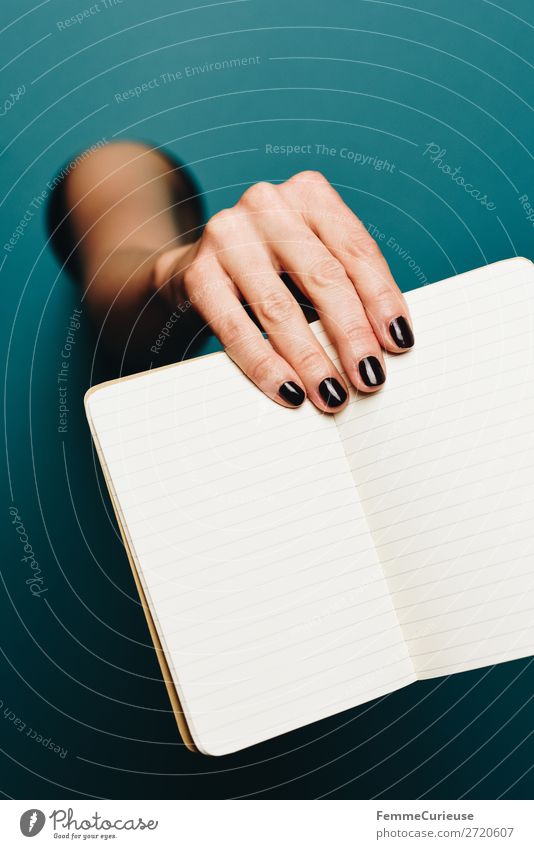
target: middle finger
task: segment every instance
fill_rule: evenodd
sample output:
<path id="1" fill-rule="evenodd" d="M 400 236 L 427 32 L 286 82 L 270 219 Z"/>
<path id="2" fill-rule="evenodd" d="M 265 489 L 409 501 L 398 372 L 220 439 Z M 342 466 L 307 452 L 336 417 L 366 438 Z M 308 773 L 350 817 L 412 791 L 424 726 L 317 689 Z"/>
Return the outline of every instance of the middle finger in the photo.
<path id="1" fill-rule="evenodd" d="M 354 287 L 343 266 L 308 226 L 301 216 L 289 211 L 277 210 L 276 216 L 264 215 L 262 224 L 272 250 L 284 271 L 288 273 L 313 304 L 327 333 L 337 350 L 344 369 L 351 382 L 361 391 L 368 392 L 378 389 L 385 381 L 385 365 L 381 346 L 368 319 L 366 311 Z"/>
<path id="2" fill-rule="evenodd" d="M 231 278 L 255 314 L 266 333 L 272 346 L 295 370 L 305 385 L 308 398 L 320 409 L 326 412 L 339 411 L 346 404 L 348 392 L 343 378 L 310 328 L 302 310 L 279 276 L 265 246 L 248 241 L 246 248 L 242 246 L 238 249 L 228 248 L 220 259 L 226 272 Z"/>

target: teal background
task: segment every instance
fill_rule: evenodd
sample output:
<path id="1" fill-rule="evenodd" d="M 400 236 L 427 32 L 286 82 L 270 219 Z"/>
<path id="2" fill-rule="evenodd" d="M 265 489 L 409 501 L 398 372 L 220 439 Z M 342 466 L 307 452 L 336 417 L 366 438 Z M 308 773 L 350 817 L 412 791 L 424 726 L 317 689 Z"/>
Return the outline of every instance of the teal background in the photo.
<path id="1" fill-rule="evenodd" d="M 1 245 L 8 240 L 36 196 L 68 158 L 102 138 L 143 138 L 163 146 L 189 163 L 202 188 L 209 213 L 235 202 L 250 181 L 283 179 L 303 168 L 321 169 L 363 221 L 397 242 L 401 249 L 383 249 L 403 290 L 516 254 L 533 258 L 533 230 L 518 200 L 525 193 L 534 198 L 532 90 L 533 7 L 528 0 L 411 1 L 410 6 L 376 0 L 331 0 L 327 3 L 249 0 L 201 5 L 155 0 L 149 4 L 127 0 L 99 11 L 63 32 L 56 23 L 92 5 L 83 2 L 6 2 L 1 10 L 2 100 L 22 86 L 26 91 L 0 119 L 2 183 Z M 58 434 L 57 376 L 69 317 L 81 301 L 77 288 L 60 269 L 47 244 L 44 207 L 39 208 L 12 252 L 0 249 L 5 407 L 0 629 L 0 792 L 12 798 L 110 797 L 115 798 L 327 797 L 350 798 L 530 798 L 534 788 L 532 727 L 534 670 L 530 659 L 423 683 L 233 756 L 212 760 L 187 752 L 181 745 L 127 562 L 96 463 L 81 401 L 87 386 L 111 374 L 95 353 L 95 340 L 84 311 L 70 362 L 68 433 Z M 122 104 L 113 95 L 167 72 L 240 56 L 260 56 L 257 65 L 203 74 L 156 87 Z M 49 590 L 37 599 L 29 593 L 18 539 L 7 509 L 16 504 Z M 497 207 L 491 212 L 439 170 L 423 152 L 432 141 L 447 150 L 443 158 Z M 338 155 L 277 156 L 266 153 L 267 144 L 326 144 Z M 392 172 L 352 163 L 338 154 L 342 147 L 394 163 Z M 63 758 L 26 735 L 29 726 L 69 751 Z M 215 340 L 204 340 L 202 351 L 215 348 Z M 409 267 L 412 256 L 423 276 Z"/>

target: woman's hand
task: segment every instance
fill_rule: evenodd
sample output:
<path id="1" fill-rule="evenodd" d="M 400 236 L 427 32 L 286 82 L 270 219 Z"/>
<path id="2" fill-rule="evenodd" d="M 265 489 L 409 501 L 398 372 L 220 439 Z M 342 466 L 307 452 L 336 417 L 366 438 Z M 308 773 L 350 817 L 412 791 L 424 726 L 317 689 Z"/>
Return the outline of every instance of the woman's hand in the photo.
<path id="1" fill-rule="evenodd" d="M 188 299 L 219 338 L 229 356 L 266 395 L 284 406 L 299 406 L 307 396 L 321 411 L 338 411 L 347 403 L 347 385 L 308 325 L 302 309 L 279 276 L 286 272 L 315 308 L 338 353 L 346 375 L 357 389 L 371 393 L 385 382 L 385 369 L 382 349 L 401 354 L 415 343 L 407 306 L 374 239 L 325 178 L 317 172 L 301 172 L 279 186 L 261 182 L 248 188 L 234 207 L 220 211 L 209 220 L 198 243 L 165 252 L 156 260 L 155 285 L 174 306 Z M 267 334 L 267 341 L 243 308 L 243 301 L 249 305 Z"/>

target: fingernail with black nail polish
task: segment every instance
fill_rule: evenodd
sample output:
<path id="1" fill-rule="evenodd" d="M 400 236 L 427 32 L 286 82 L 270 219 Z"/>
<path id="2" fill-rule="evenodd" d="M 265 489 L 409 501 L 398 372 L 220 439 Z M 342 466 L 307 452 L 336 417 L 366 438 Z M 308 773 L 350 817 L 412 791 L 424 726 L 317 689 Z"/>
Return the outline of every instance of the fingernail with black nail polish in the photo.
<path id="1" fill-rule="evenodd" d="M 403 316 L 399 316 L 390 323 L 389 328 L 393 340 L 397 346 L 404 349 L 411 348 L 414 344 L 414 335 L 407 321 Z"/>
<path id="2" fill-rule="evenodd" d="M 305 394 L 301 387 L 291 380 L 281 385 L 279 389 L 279 395 L 286 401 L 296 407 L 301 405 L 305 399 Z"/>
<path id="3" fill-rule="evenodd" d="M 326 405 L 330 408 L 336 408 L 341 406 L 345 401 L 348 394 L 336 378 L 330 377 L 322 381 L 319 386 L 319 392 Z"/>
<path id="4" fill-rule="evenodd" d="M 385 382 L 385 373 L 379 360 L 375 356 L 370 356 L 360 360 L 358 367 L 360 375 L 364 383 L 368 387 L 375 387 L 381 385 Z"/>

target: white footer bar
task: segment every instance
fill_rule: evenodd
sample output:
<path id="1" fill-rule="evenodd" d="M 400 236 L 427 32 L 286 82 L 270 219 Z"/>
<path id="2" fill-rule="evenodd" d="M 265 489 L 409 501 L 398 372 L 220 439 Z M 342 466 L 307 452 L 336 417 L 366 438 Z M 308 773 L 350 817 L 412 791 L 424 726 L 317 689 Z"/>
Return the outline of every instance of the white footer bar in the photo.
<path id="1" fill-rule="evenodd" d="M 0 802 L 0 830 L 2 847 L 28 846 L 28 838 L 36 837 L 35 847 L 68 844 L 127 847 L 152 846 L 161 849 L 184 847 L 198 849 L 317 849 L 360 849 L 368 847 L 380 847 L 421 849 L 447 847 L 522 847 L 534 847 L 533 804 L 527 801 L 428 801 L 285 801 L 281 800 L 203 801 L 120 800 L 116 801 L 49 801 L 28 800 Z"/>

